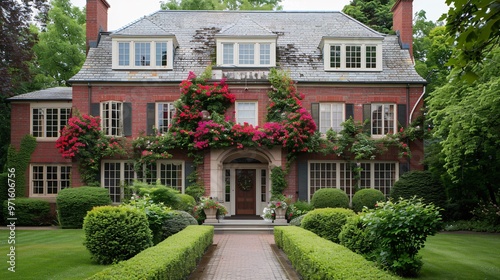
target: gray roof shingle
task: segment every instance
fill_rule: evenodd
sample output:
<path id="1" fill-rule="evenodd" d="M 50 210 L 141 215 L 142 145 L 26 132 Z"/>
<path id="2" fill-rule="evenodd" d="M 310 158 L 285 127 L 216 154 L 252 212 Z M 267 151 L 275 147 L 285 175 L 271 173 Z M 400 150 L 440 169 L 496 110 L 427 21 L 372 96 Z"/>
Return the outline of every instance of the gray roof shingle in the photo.
<path id="1" fill-rule="evenodd" d="M 7 99 L 12 102 L 23 101 L 35 101 L 33 100 L 40 101 L 72 101 L 72 87 L 53 87 L 55 88 L 50 88 L 42 90 L 36 91 L 31 92 L 15 96 Z"/>
<path id="2" fill-rule="evenodd" d="M 280 68 L 289 70 L 292 78 L 298 82 L 341 83 L 426 83 L 415 70 L 408 51 L 400 48 L 397 36 L 381 34 L 340 12 L 241 11 L 166 11 L 162 10 L 142 18 L 120 29 L 114 33 L 104 33 L 97 48 L 91 48 L 86 61 L 79 73 L 69 81 L 73 83 L 90 82 L 178 82 L 186 78 L 190 70 L 199 74 L 214 61 L 216 36 L 232 36 L 237 35 L 264 36 L 277 35 L 277 64 Z M 111 37 L 121 35 L 137 36 L 158 35 L 174 35 L 178 44 L 175 54 L 173 70 L 112 70 Z M 356 72 L 324 71 L 323 58 L 320 43 L 324 37 L 333 38 L 379 38 L 383 40 L 383 70 L 379 72 Z M 242 70 L 238 73 L 233 73 L 239 69 L 223 69 L 223 76 L 236 79 L 244 77 L 256 80 L 266 79 L 266 75 L 260 75 L 265 69 Z"/>

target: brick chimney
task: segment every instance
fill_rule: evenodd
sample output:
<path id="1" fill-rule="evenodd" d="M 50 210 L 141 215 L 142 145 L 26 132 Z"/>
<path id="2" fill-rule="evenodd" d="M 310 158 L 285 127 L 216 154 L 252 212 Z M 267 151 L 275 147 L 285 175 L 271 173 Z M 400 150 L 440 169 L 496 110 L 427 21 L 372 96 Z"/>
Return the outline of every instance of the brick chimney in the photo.
<path id="1" fill-rule="evenodd" d="M 99 37 L 99 32 L 107 32 L 108 13 L 109 3 L 105 0 L 87 0 L 86 9 L 86 49 L 88 54 L 89 49 L 97 46 L 98 41 Z"/>
<path id="2" fill-rule="evenodd" d="M 399 36 L 400 40 L 400 44 L 403 49 L 409 49 L 410 55 L 413 60 L 413 25 L 413 0 L 397 0 L 391 10 L 393 13 L 393 29 Z"/>

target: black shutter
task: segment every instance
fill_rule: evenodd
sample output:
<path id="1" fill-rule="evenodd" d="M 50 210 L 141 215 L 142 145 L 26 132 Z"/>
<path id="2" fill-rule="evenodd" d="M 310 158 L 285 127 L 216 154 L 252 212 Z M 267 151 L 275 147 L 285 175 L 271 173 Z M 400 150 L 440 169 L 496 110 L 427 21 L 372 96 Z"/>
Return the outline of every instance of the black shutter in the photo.
<path id="1" fill-rule="evenodd" d="M 298 192 L 298 199 L 305 201 L 308 201 L 308 165 L 307 161 L 299 161 L 297 165 L 298 170 L 297 171 Z"/>
<path id="2" fill-rule="evenodd" d="M 345 120 L 349 120 L 350 118 L 354 119 L 354 104 L 345 104 Z"/>
<path id="3" fill-rule="evenodd" d="M 410 171 L 410 167 L 409 162 L 407 162 L 401 163 L 400 161 L 399 166 L 399 177 L 401 178 L 402 175 Z"/>
<path id="4" fill-rule="evenodd" d="M 365 132 L 371 135 L 371 104 L 363 104 L 363 119 Z"/>
<path id="5" fill-rule="evenodd" d="M 311 106 L 311 115 L 316 125 L 317 129 L 318 131 L 319 129 L 320 124 L 319 121 L 320 117 L 319 108 L 319 103 L 312 103 Z"/>
<path id="6" fill-rule="evenodd" d="M 132 134 L 132 104 L 129 102 L 125 102 L 127 103 L 123 103 L 123 122 L 124 132 L 124 136 L 131 136 Z"/>
<path id="7" fill-rule="evenodd" d="M 98 116 L 100 116 L 100 103 L 91 103 L 90 112 L 91 115 L 95 117 Z"/>
<path id="8" fill-rule="evenodd" d="M 402 128 L 406 128 L 408 124 L 407 121 L 407 109 L 406 104 L 398 104 L 397 107 L 397 115 L 398 125 L 404 127 Z"/>
<path id="9" fill-rule="evenodd" d="M 155 123 L 155 111 L 156 113 L 155 106 L 157 104 L 153 103 L 147 103 L 147 112 L 146 116 L 147 120 L 146 119 L 147 124 L 146 133 L 148 135 L 153 135 L 154 131 Z"/>

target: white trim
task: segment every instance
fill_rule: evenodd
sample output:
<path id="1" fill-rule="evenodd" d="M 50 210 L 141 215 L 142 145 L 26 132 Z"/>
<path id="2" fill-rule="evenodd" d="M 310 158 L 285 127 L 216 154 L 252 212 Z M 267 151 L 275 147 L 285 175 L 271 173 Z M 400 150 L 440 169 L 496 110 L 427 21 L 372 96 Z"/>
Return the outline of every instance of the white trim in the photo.
<path id="1" fill-rule="evenodd" d="M 245 38 L 217 38 L 216 41 L 217 48 L 216 56 L 217 54 L 216 62 L 217 66 L 228 67 L 276 67 L 276 38 L 269 39 L 257 38 L 253 39 Z M 254 64 L 239 64 L 239 44 L 254 44 Z M 223 59 L 223 44 L 234 44 L 233 53 L 233 64 L 224 64 Z M 260 64 L 260 44 L 270 44 L 270 59 L 269 64 Z"/>
<path id="2" fill-rule="evenodd" d="M 173 70 L 174 44 L 174 38 L 138 38 L 140 37 L 123 38 L 112 38 L 112 69 L 125 69 L 148 70 Z M 135 66 L 135 43 L 150 43 L 150 65 L 146 66 Z M 156 43 L 167 43 L 167 66 L 156 65 Z M 123 66 L 119 65 L 119 43 L 129 43 L 129 65 Z"/>
<path id="3" fill-rule="evenodd" d="M 106 101 L 100 102 L 100 122 L 101 128 L 103 132 L 106 136 L 118 137 L 122 137 L 125 135 L 124 132 L 124 102 L 120 101 L 115 101 L 109 100 L 111 101 Z M 110 115 L 112 112 L 112 104 L 120 104 L 119 116 L 118 121 L 118 126 L 112 126 L 112 120 L 113 120 L 112 116 L 108 117 L 105 121 L 104 106 L 104 104 L 108 104 L 110 108 L 108 108 Z M 108 134 L 108 130 L 107 132 L 106 129 L 112 131 L 114 127 L 119 133 L 115 135 L 113 134 Z M 106 126 L 104 125 L 106 120 L 107 123 Z"/>
<path id="4" fill-rule="evenodd" d="M 321 105 L 330 105 L 330 110 L 332 105 L 338 105 L 338 104 L 342 105 L 341 120 L 340 124 L 341 123 L 345 122 L 346 108 L 346 104 L 342 102 L 320 102 L 319 105 L 319 123 L 318 130 L 323 134 L 327 133 L 325 132 L 321 132 L 322 123 L 321 120 Z M 343 129 L 342 128 L 340 125 L 340 130 L 335 130 L 333 131 L 339 132 Z M 333 119 L 330 119 L 330 125 L 331 123 Z M 333 129 L 333 127 L 329 126 L 329 127 Z"/>
<path id="5" fill-rule="evenodd" d="M 382 71 L 382 64 L 383 56 L 382 45 L 383 47 L 382 40 L 378 38 L 372 39 L 365 38 L 367 39 L 324 39 L 323 44 L 319 45 L 323 48 L 324 66 L 325 71 L 350 71 L 354 72 L 367 71 L 371 72 Z M 361 68 L 346 68 L 346 46 L 361 46 Z M 366 46 L 377 46 L 376 55 L 376 68 L 366 68 Z M 337 45 L 341 47 L 341 56 L 340 67 L 338 68 L 331 67 L 330 60 L 331 56 L 330 51 L 330 47 Z"/>
<path id="6" fill-rule="evenodd" d="M 169 108 L 169 109 L 172 108 L 172 114 L 171 116 L 169 112 L 168 126 L 170 126 L 172 123 L 173 118 L 175 114 L 175 107 L 173 102 L 156 102 L 155 105 L 155 121 L 154 126 L 158 131 L 159 133 L 159 120 L 160 122 L 159 115 L 159 107 L 160 103 L 162 105 L 168 104 Z M 170 112 L 170 110 L 168 111 Z M 168 128 L 167 129 L 168 131 Z M 166 134 L 166 131 L 165 132 Z"/>
<path id="7" fill-rule="evenodd" d="M 69 185 L 67 188 L 71 188 L 72 179 L 71 181 L 72 171 L 72 164 L 44 163 L 31 163 L 29 166 L 29 197 L 44 198 L 50 198 L 57 197 L 57 195 L 61 189 L 61 167 L 70 167 L 69 174 Z M 47 166 L 57 166 L 57 176 L 58 188 L 57 193 L 53 194 L 47 194 Z M 34 188 L 33 181 L 34 183 L 33 167 L 36 166 L 43 166 L 43 194 L 34 194 Z"/>
<path id="8" fill-rule="evenodd" d="M 238 114 L 239 110 L 238 105 L 247 103 L 248 104 L 254 104 L 255 107 L 254 114 L 255 123 L 248 123 L 251 125 L 255 127 L 256 126 L 259 124 L 258 115 L 258 101 L 244 101 L 240 100 L 235 102 L 235 114 L 236 122 L 242 125 L 244 124 L 238 120 L 239 118 Z"/>
<path id="9" fill-rule="evenodd" d="M 30 129 L 30 133 L 33 137 L 33 109 L 41 109 L 45 110 L 50 109 L 70 109 L 68 116 L 68 121 L 71 116 L 71 112 L 72 104 L 71 102 L 41 102 L 39 103 L 30 103 L 30 109 L 29 116 L 30 120 L 29 125 Z M 50 142 L 55 141 L 60 137 L 60 132 L 57 137 L 48 137 L 44 136 L 40 137 L 34 136 L 38 142 Z M 43 129 L 44 127 L 44 134 L 46 134 L 47 123 L 46 123 L 48 119 L 44 118 Z M 58 111 L 58 116 L 60 119 L 60 110 Z M 60 130 L 62 127 L 58 129 L 58 133 Z"/>
<path id="10" fill-rule="evenodd" d="M 392 134 L 397 133 L 397 123 L 398 123 L 397 119 L 398 115 L 397 108 L 398 107 L 396 103 L 371 103 L 370 106 L 370 132 L 371 138 L 382 138 L 389 134 Z M 387 106 L 385 105 L 393 106 L 394 109 L 393 114 L 393 124 L 392 133 L 383 134 L 374 134 L 373 131 L 373 121 L 374 123 L 373 114 L 373 106 Z M 382 123 L 386 122 L 382 119 Z M 383 125 L 382 130 L 385 128 Z"/>

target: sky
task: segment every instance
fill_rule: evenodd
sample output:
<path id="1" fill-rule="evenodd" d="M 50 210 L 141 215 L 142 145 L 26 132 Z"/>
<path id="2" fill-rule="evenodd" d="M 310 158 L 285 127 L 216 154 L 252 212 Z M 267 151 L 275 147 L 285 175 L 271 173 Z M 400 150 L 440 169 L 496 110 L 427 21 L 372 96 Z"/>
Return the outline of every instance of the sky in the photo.
<path id="1" fill-rule="evenodd" d="M 111 7 L 108 11 L 108 30 L 111 31 L 118 29 L 146 15 L 151 14 L 160 9 L 160 0 L 107 0 Z M 281 4 L 284 11 L 341 11 L 343 7 L 351 2 L 350 0 L 283 0 Z M 426 15 L 428 20 L 436 21 L 442 14 L 448 12 L 448 7 L 445 3 L 445 0 L 414 0 L 413 5 L 413 9 L 414 13 L 421 10 L 426 11 Z M 87 0 L 71 0 L 72 4 L 79 7 L 84 7 Z"/>

